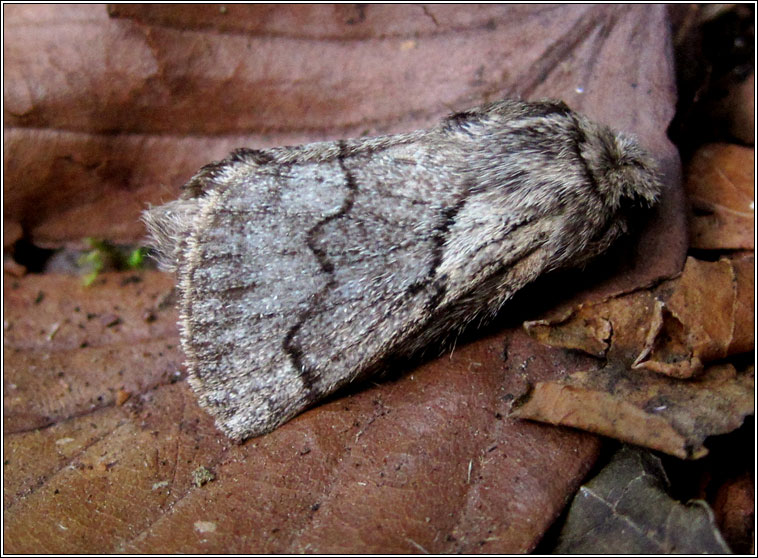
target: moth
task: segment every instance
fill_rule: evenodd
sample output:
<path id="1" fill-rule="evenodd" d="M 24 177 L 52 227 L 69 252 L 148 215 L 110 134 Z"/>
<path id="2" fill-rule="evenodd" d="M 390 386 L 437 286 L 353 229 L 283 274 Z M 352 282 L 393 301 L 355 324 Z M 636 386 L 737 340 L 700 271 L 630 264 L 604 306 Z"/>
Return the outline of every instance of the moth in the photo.
<path id="1" fill-rule="evenodd" d="M 180 299 L 180 329 L 190 382 L 202 406 L 213 415 L 219 428 L 236 442 L 269 432 L 343 385 L 380 369 L 389 357 L 412 354 L 441 337 L 459 331 L 475 319 L 487 320 L 525 284 L 552 270 L 580 265 L 606 250 L 623 233 L 637 212 L 653 206 L 662 190 L 652 158 L 631 138 L 591 121 L 557 101 L 528 102 L 504 100 L 448 116 L 431 129 L 402 134 L 260 150 L 238 149 L 225 160 L 207 165 L 187 182 L 179 199 L 145 211 L 144 219 L 164 269 L 175 271 Z"/>

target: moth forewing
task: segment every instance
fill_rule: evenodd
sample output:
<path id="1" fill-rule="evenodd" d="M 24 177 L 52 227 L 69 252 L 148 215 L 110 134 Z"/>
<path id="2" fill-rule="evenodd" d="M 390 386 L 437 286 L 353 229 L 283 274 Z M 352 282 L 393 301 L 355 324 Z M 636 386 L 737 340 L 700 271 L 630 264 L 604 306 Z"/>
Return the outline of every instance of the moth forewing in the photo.
<path id="1" fill-rule="evenodd" d="M 186 184 L 182 199 L 147 211 L 145 221 L 168 269 L 176 269 L 180 294 L 182 343 L 186 355 L 190 381 L 203 406 L 213 414 L 221 430 L 237 441 L 270 431 L 346 383 L 380 367 L 387 357 L 411 353 L 475 319 L 493 315 L 517 290 L 545 272 L 581 263 L 603 252 L 626 228 L 630 213 L 654 204 L 661 189 L 652 160 L 634 141 L 586 119 L 559 102 L 501 101 L 450 116 L 432 129 L 399 135 L 262 150 L 239 149 L 226 160 L 206 166 Z"/>

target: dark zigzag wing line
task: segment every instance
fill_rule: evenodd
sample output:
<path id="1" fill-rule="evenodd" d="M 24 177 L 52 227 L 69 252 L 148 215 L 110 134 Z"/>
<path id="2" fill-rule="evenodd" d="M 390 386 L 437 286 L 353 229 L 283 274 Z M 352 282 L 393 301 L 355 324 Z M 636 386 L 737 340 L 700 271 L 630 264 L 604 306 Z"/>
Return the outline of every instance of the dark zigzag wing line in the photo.
<path id="1" fill-rule="evenodd" d="M 316 387 L 318 373 L 314 368 L 304 362 L 304 353 L 302 347 L 296 342 L 295 338 L 303 325 L 322 303 L 328 291 L 333 288 L 336 282 L 334 278 L 334 265 L 328 258 L 324 250 L 316 245 L 321 231 L 328 223 L 349 213 L 353 206 L 356 194 L 358 190 L 355 179 L 344 163 L 345 155 L 345 146 L 344 141 L 338 142 L 340 150 L 338 161 L 345 178 L 345 183 L 348 193 L 341 207 L 335 212 L 325 217 L 311 228 L 307 233 L 306 240 L 307 245 L 316 258 L 323 273 L 328 274 L 330 278 L 321 290 L 316 295 L 308 308 L 301 312 L 296 322 L 288 331 L 283 341 L 283 349 L 290 359 L 295 370 L 299 371 L 307 395 L 306 399 L 310 403 L 315 401 L 322 395 Z"/>

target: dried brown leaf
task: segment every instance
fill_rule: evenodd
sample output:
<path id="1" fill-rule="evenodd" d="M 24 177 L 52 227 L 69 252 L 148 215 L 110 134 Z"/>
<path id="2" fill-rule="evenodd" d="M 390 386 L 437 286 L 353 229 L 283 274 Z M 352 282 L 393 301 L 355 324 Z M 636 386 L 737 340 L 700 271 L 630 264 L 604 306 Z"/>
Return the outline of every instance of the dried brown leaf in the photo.
<path id="1" fill-rule="evenodd" d="M 663 282 L 656 287 L 638 289 L 595 302 L 580 304 L 573 308 L 554 312 L 543 319 L 525 322 L 524 327 L 531 336 L 546 344 L 584 352 L 637 368 L 643 368 L 681 378 L 691 377 L 701 371 L 704 363 L 751 350 L 754 344 L 754 315 L 752 311 L 754 300 L 753 255 L 746 255 L 711 263 L 689 258 L 680 278 Z"/>
<path id="2" fill-rule="evenodd" d="M 218 5 L 117 4 L 108 6 L 108 13 L 113 17 L 129 18 L 145 23 L 181 29 L 207 29 L 255 35 L 283 36 L 318 39 L 364 39 L 392 37 L 406 38 L 410 34 L 421 36 L 459 28 L 473 29 L 490 26 L 502 16 L 502 9 L 496 5 L 484 6 L 475 10 L 464 10 L 457 6 L 431 5 L 410 5 L 394 6 L 377 4 L 363 5 L 341 4 L 316 4 L 284 7 L 264 4 L 252 5 Z"/>
<path id="3" fill-rule="evenodd" d="M 702 147 L 695 153 L 688 167 L 685 188 L 693 210 L 690 220 L 690 243 L 692 248 L 705 249 L 754 249 L 754 225 L 755 221 L 754 192 L 755 183 L 754 170 L 754 149 L 733 144 L 710 144 Z"/>
<path id="4" fill-rule="evenodd" d="M 529 394 L 516 404 L 511 416 L 574 427 L 664 452 L 682 458 L 698 458 L 708 454 L 703 442 L 708 436 L 730 432 L 741 425 L 745 416 L 754 413 L 754 371 L 752 367 L 738 374 L 731 364 L 709 366 L 698 379 L 685 382 L 655 373 L 643 371 L 630 371 L 622 366 L 608 366 L 599 370 L 576 372 L 559 381 L 538 382 Z"/>
<path id="5" fill-rule="evenodd" d="M 649 289 L 641 289 L 594 303 L 584 304 L 544 319 L 524 323 L 525 329 L 535 339 L 553 346 L 579 350 L 607 360 L 607 366 L 599 371 L 584 371 L 558 381 L 537 384 L 529 397 L 522 401 L 513 416 L 572 426 L 684 457 L 699 457 L 706 454 L 702 444 L 706 436 L 727 432 L 741 424 L 744 416 L 753 412 L 753 371 L 735 376 L 730 365 L 702 369 L 706 363 L 751 350 L 754 345 L 754 316 L 752 312 L 754 296 L 753 255 L 747 255 L 707 263 L 689 257 L 682 276 Z M 697 380 L 680 381 L 697 376 Z"/>
<path id="6" fill-rule="evenodd" d="M 171 278 L 153 271 L 140 274 L 107 273 L 87 289 L 76 276 L 33 275 L 5 281 L 4 545 L 15 552 L 295 552 L 372 552 L 461 551 L 525 552 L 532 549 L 594 461 L 599 443 L 591 436 L 503 418 L 512 395 L 525 389 L 519 359 L 565 368 L 572 363 L 515 331 L 478 341 L 393 380 L 345 394 L 306 413 L 269 435 L 233 446 L 215 428 L 184 381 L 174 383 L 180 360 L 174 310 L 170 309 Z M 212 472 L 215 480 L 198 487 L 195 473 L 200 466 Z M 502 343 L 512 337 L 509 364 L 503 364 Z"/>
<path id="7" fill-rule="evenodd" d="M 754 316 L 750 310 L 754 304 L 754 257 L 750 255 L 745 257 L 730 259 L 723 258 L 716 262 L 705 262 L 689 258 L 672 294 L 667 300 L 657 302 L 646 342 L 634 366 L 681 378 L 688 378 L 698 373 L 705 363 L 751 350 L 754 345 Z"/>
<path id="8" fill-rule="evenodd" d="M 4 428 L 6 433 L 22 432 L 44 427 L 69 417 L 93 412 L 123 399 L 121 392 L 142 393 L 161 383 L 180 377 L 183 358 L 178 342 L 177 314 L 172 305 L 160 304 L 173 290 L 173 280 L 165 275 L 153 272 L 136 274 L 104 273 L 92 287 L 85 287 L 79 277 L 31 274 L 21 279 L 5 278 L 4 303 Z M 146 321 L 143 314 L 146 308 L 153 310 L 154 320 Z"/>
<path id="9" fill-rule="evenodd" d="M 641 241 L 638 257 L 627 253 L 631 268 L 650 277 L 672 273 L 686 247 L 678 156 L 664 132 L 673 114 L 674 94 L 665 8 L 622 6 L 349 6 L 230 6 L 227 14 L 215 14 L 219 7 L 119 6 L 114 9 L 135 19 L 108 19 L 104 6 L 52 5 L 8 5 L 4 11 L 5 141 L 4 216 L 22 223 L 26 235 L 38 245 L 59 246 L 89 236 L 124 243 L 141 240 L 145 232 L 137 216 L 145 206 L 175 198 L 177 190 L 199 167 L 241 146 L 260 148 L 361 135 L 407 131 L 430 125 L 449 112 L 505 97 L 558 97 L 597 120 L 634 134 L 657 156 L 669 187 L 657 218 Z M 628 272 L 630 286 L 640 278 Z"/>
<path id="10" fill-rule="evenodd" d="M 656 294 L 671 289 L 667 282 L 662 287 L 657 289 L 640 288 L 629 293 L 612 296 L 596 301 L 581 304 L 569 309 L 550 313 L 546 318 L 524 322 L 524 327 L 528 334 L 543 343 L 572 350 L 579 350 L 594 356 L 631 363 L 639 353 L 644 342 L 646 333 L 650 328 L 649 321 L 656 303 Z"/>

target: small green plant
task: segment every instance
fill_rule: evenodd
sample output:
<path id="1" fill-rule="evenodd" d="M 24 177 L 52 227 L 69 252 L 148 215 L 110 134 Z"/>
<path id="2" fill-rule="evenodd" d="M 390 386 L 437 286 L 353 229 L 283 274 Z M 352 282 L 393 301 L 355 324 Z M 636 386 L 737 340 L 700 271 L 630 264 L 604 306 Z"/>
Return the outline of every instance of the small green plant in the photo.
<path id="1" fill-rule="evenodd" d="M 140 269 L 143 267 L 144 261 L 147 251 L 145 247 L 139 247 L 129 252 L 126 263 L 128 269 Z"/>
<path id="2" fill-rule="evenodd" d="M 145 246 L 129 250 L 116 246 L 105 240 L 89 237 L 85 240 L 89 247 L 77 260 L 78 266 L 87 272 L 83 276 L 83 282 L 86 287 L 92 285 L 101 272 L 109 269 L 121 271 L 143 269 L 145 256 L 147 252 Z"/>

